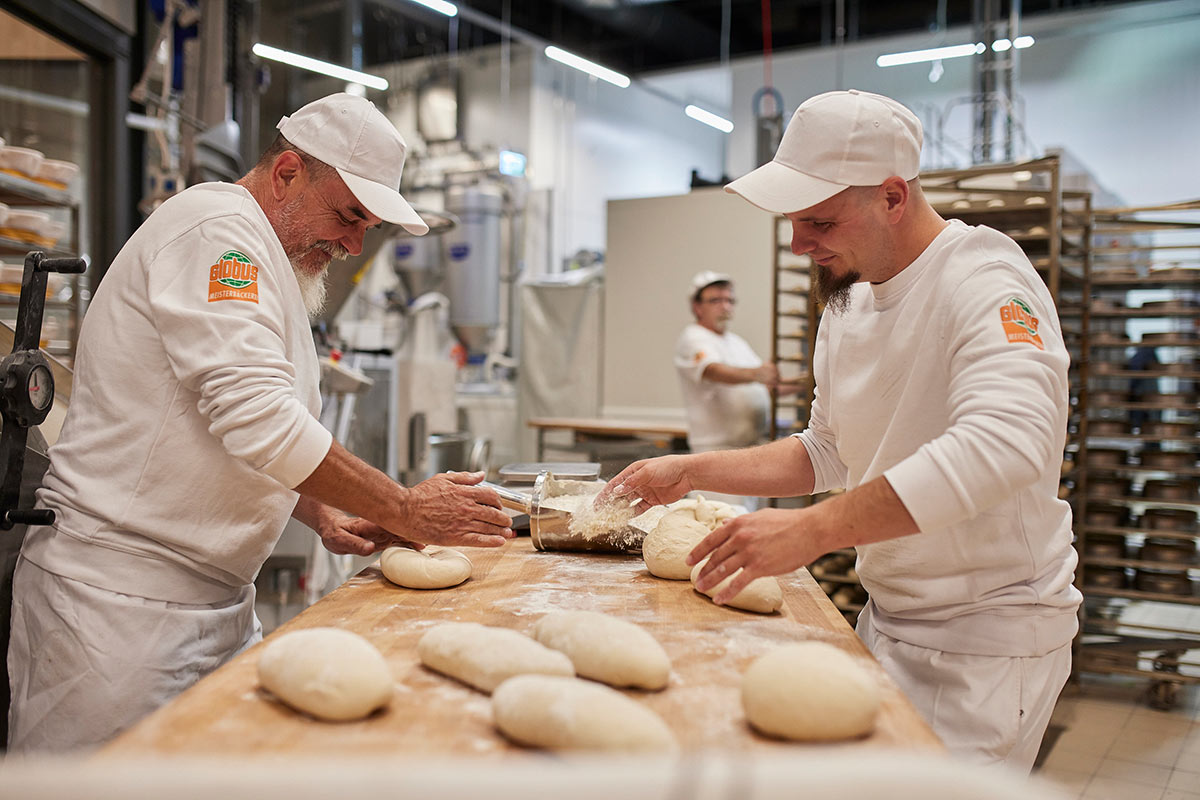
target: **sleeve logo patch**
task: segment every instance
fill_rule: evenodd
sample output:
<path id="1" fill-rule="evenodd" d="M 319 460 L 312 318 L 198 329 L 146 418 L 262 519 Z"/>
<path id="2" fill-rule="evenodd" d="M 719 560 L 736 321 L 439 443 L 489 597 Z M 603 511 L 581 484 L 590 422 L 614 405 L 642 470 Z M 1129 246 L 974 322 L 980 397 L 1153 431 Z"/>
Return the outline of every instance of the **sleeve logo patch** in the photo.
<path id="1" fill-rule="evenodd" d="M 208 293 L 208 301 L 213 302 L 221 300 L 240 300 L 258 303 L 258 269 L 245 254 L 235 250 L 230 250 L 221 255 L 215 264 L 211 266 Z"/>
<path id="2" fill-rule="evenodd" d="M 1009 343 L 1016 343 L 1020 342 L 1032 344 L 1040 350 L 1045 350 L 1045 345 L 1039 334 L 1039 321 L 1028 304 L 1017 297 L 1011 297 L 1000 309 L 1000 317 L 1006 337 Z"/>
<path id="3" fill-rule="evenodd" d="M 693 363 L 697 364 L 701 362 L 705 356 L 704 351 L 697 351 L 693 358 Z"/>

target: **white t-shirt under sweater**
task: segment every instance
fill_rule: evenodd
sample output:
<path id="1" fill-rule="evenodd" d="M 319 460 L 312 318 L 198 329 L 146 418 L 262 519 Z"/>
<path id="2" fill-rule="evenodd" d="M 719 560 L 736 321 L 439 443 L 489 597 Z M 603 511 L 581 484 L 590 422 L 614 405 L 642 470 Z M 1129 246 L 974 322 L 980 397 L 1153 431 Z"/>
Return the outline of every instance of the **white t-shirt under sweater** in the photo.
<path id="1" fill-rule="evenodd" d="M 292 266 L 265 215 L 248 191 L 235 184 L 211 183 L 194 186 L 163 203 L 121 249 L 92 300 L 81 328 L 70 407 L 60 438 L 50 450 L 50 467 L 38 496 L 41 504 L 58 512 L 55 527 L 30 528 L 22 555 L 50 572 L 113 591 L 179 603 L 217 603 L 233 597 L 252 580 L 272 550 L 299 497 L 292 489 L 310 475 L 328 452 L 332 435 L 320 425 L 319 368 L 309 323 Z"/>
<path id="2" fill-rule="evenodd" d="M 766 433 L 770 402 L 766 387 L 759 383 L 726 384 L 702 378 L 705 368 L 714 363 L 743 368 L 755 368 L 762 365 L 762 361 L 743 338 L 729 331 L 719 334 L 696 323 L 685 326 L 677 342 L 675 360 L 686 409 L 689 445 L 693 448 L 732 448 L 757 444 Z"/>
<path id="3" fill-rule="evenodd" d="M 809 429 L 799 435 L 816 469 L 815 492 L 861 485 L 884 474 L 919 527 L 918 534 L 859 547 L 857 572 L 872 601 L 874 625 L 888 636 L 928 648 L 975 655 L 1041 656 L 1071 641 L 1076 631 L 1080 594 L 1072 584 L 1077 557 L 1071 543 L 1071 511 L 1057 496 L 1068 416 L 1068 356 L 1051 296 L 1025 255 L 1011 239 L 991 229 L 952 221 L 911 265 L 885 283 L 853 285 L 850 308 L 843 314 L 823 314 L 814 353 L 816 391 Z"/>

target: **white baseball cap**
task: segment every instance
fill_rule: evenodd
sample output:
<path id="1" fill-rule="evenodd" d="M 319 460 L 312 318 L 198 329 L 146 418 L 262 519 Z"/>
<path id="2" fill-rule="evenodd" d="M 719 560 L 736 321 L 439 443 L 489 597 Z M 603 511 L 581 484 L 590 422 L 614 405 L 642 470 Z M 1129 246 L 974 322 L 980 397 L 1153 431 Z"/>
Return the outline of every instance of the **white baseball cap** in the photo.
<path id="1" fill-rule="evenodd" d="M 735 193 L 764 210 L 776 213 L 789 213 L 809 208 L 851 186 L 878 186 L 891 176 L 898 176 L 907 181 L 918 176 L 923 133 L 920 121 L 908 108 L 885 96 L 856 90 L 823 93 L 806 100 L 795 112 L 785 131 L 773 160 L 727 185 L 725 191 Z"/>
<path id="2" fill-rule="evenodd" d="M 291 144 L 313 157 L 335 168 L 351 192 L 368 211 L 386 221 L 400 225 L 412 234 L 423 235 L 430 229 L 398 191 L 407 149 L 404 139 L 389 120 L 369 100 L 346 93 L 336 93 L 307 104 L 289 116 L 284 116 L 277 125 L 278 130 Z"/>
<path id="3" fill-rule="evenodd" d="M 733 279 L 728 274 L 711 271 L 700 271 L 692 278 L 689 298 L 695 298 L 696 294 L 705 288 L 715 283 L 726 282 L 732 283 Z"/>

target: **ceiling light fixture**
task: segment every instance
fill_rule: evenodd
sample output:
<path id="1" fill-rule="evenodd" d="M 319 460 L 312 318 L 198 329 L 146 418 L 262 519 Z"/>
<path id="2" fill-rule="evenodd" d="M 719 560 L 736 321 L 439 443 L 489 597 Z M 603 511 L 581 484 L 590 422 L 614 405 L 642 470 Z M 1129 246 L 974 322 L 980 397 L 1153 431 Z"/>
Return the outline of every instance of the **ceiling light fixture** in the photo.
<path id="1" fill-rule="evenodd" d="M 621 88 L 626 88 L 630 86 L 631 82 L 630 78 L 622 74 L 597 64 L 572 53 L 552 45 L 545 48 L 545 55 L 549 58 L 613 84 Z"/>
<path id="2" fill-rule="evenodd" d="M 724 133 L 730 133 L 733 129 L 734 125 L 731 121 L 697 106 L 693 104 L 688 104 L 685 109 L 685 112 L 688 117 L 710 126 Z"/>
<path id="3" fill-rule="evenodd" d="M 978 42 L 882 55 L 875 60 L 878 67 L 887 67 L 983 54 L 987 48 L 985 44 Z M 999 39 L 992 43 L 992 49 L 996 52 L 1003 52 L 1012 48 L 1023 49 L 1034 45 L 1034 38 L 1030 36 L 1019 36 L 1015 40 Z"/>
<path id="4" fill-rule="evenodd" d="M 410 0 L 413 2 L 443 14 L 449 17 L 455 17 L 458 13 L 458 8 L 452 3 L 441 0 Z"/>
<path id="5" fill-rule="evenodd" d="M 386 79 L 301 55 L 260 43 L 255 43 L 251 51 L 257 56 L 350 82 L 354 82 L 373 89 L 386 90 L 390 84 Z"/>

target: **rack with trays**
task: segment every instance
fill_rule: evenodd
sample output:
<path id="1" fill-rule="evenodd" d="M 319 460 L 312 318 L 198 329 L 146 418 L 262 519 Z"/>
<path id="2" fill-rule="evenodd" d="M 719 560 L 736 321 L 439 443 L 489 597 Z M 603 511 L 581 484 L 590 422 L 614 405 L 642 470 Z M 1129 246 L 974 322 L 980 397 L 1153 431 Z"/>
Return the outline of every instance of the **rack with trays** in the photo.
<path id="1" fill-rule="evenodd" d="M 77 255 L 80 244 L 80 211 L 78 202 L 68 190 L 53 188 L 0 170 L 0 202 L 12 208 L 51 209 L 63 209 L 68 219 L 67 234 L 52 247 L 0 235 L 0 260 L 13 265 L 23 264 L 25 256 L 31 251 L 40 250 L 51 257 L 65 257 Z M 44 348 L 49 354 L 69 360 L 73 358 L 83 306 L 80 275 L 64 275 L 69 297 L 48 297 L 46 301 L 43 333 L 48 335 Z M 0 293 L 0 317 L 15 320 L 19 296 L 15 294 Z M 58 321 L 60 325 L 56 336 L 52 321 Z M 58 319 L 60 314 L 65 318 L 65 324 Z"/>
<path id="2" fill-rule="evenodd" d="M 1087 382 L 1081 347 L 1087 336 L 1092 230 L 1091 193 L 1064 190 L 1059 157 L 1053 156 L 1020 163 L 982 165 L 968 168 L 925 172 L 920 175 L 923 192 L 942 217 L 960 219 L 971 225 L 987 225 L 1010 235 L 1022 248 L 1047 285 L 1056 304 L 1067 343 L 1072 352 L 1072 407 L 1078 410 Z M 772 355 L 785 379 L 806 379 L 806 391 L 793 400 L 772 402 L 772 439 L 802 430 L 807 424 L 813 385 L 811 358 L 822 308 L 809 291 L 810 258 L 791 254 L 791 223 L 779 216 L 775 225 L 773 277 L 774 297 L 772 340 Z M 835 603 L 853 625 L 866 597 L 862 591 L 863 602 Z M 855 574 L 822 578 L 817 581 L 862 588 Z M 1068 451 L 1077 449 L 1078 411 L 1073 415 Z M 1074 472 L 1066 474 L 1067 490 L 1074 489 Z"/>
<path id="3" fill-rule="evenodd" d="M 1179 684 L 1200 682 L 1200 627 L 1193 624 L 1128 625 L 1115 618 L 1130 603 L 1155 603 L 1152 612 L 1169 620 L 1182 619 L 1172 608 L 1200 606 L 1200 559 L 1194 553 L 1200 534 L 1200 421 L 1197 405 L 1200 366 L 1200 200 L 1187 203 L 1095 211 L 1094 275 L 1089 305 L 1093 333 L 1087 344 L 1089 377 L 1080 453 L 1086 500 L 1084 515 L 1077 518 L 1076 537 L 1081 559 L 1076 578 L 1085 596 L 1081 643 L 1076 660 L 1078 671 L 1134 676 L 1149 679 L 1149 700 L 1159 708 L 1173 705 Z M 1152 539 L 1184 544 L 1191 557 L 1183 560 L 1097 556 L 1095 542 L 1119 536 L 1130 552 Z M 1126 509 L 1124 525 L 1096 524 L 1087 511 L 1100 505 Z M 1190 523 L 1167 530 L 1144 523 L 1173 513 Z M 1173 591 L 1149 591 L 1144 576 L 1163 578 Z M 1171 496 L 1146 496 L 1146 488 L 1171 492 Z M 1100 493 L 1118 491 L 1125 485 L 1129 489 L 1111 497 Z"/>

